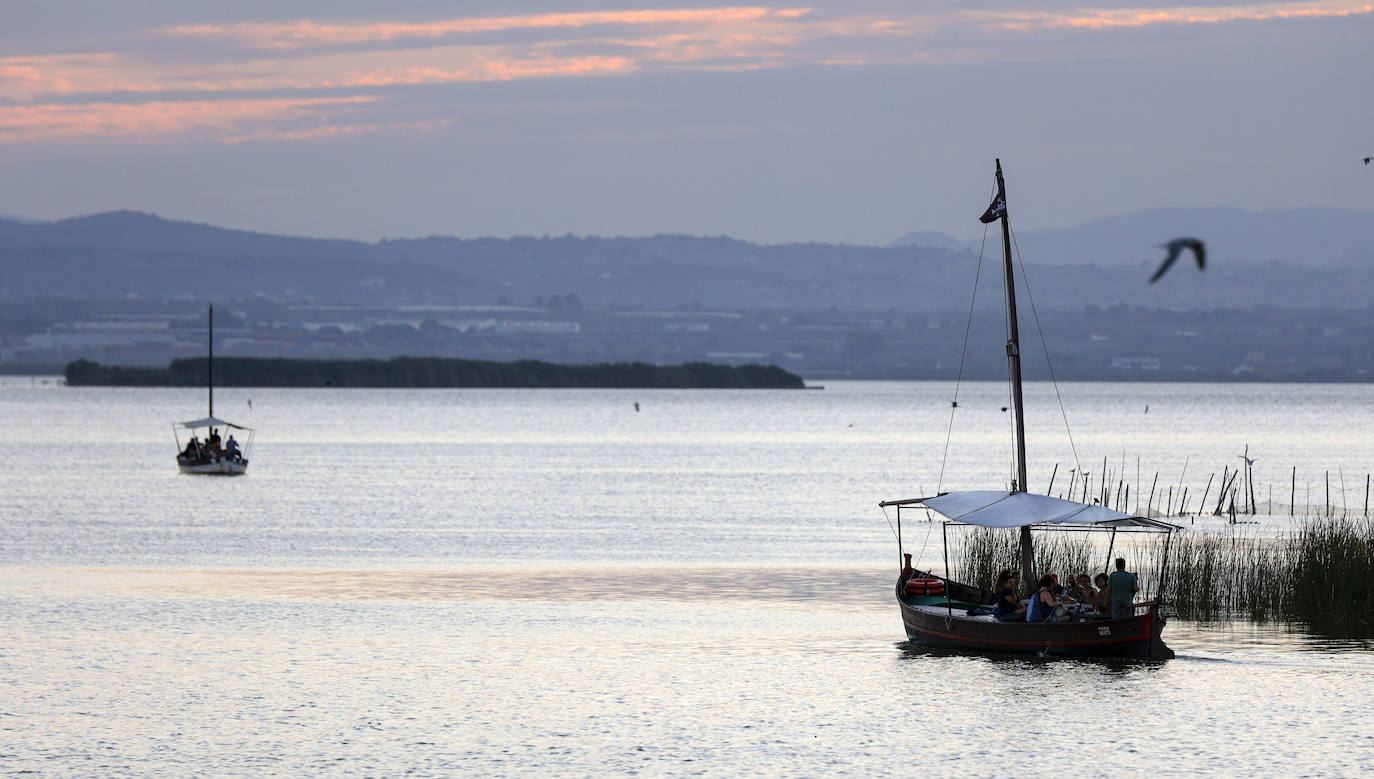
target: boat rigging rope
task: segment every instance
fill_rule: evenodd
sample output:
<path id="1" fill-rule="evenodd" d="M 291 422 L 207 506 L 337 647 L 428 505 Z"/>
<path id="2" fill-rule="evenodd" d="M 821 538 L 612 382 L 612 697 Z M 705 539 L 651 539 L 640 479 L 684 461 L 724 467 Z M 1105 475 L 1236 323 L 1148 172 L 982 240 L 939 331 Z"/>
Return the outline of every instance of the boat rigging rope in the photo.
<path id="1" fill-rule="evenodd" d="M 930 535 L 933 529 L 933 522 L 931 522 L 930 509 L 922 507 L 925 512 L 928 524 L 927 532 L 924 537 L 919 551 L 916 553 L 915 558 L 919 564 L 923 559 L 924 551 L 927 547 Z M 882 507 L 883 515 L 899 544 L 901 540 L 896 529 L 893 525 L 891 517 L 887 513 L 886 507 Z M 919 492 L 924 493 L 924 488 L 917 487 Z M 899 518 L 901 509 L 900 505 L 897 509 Z"/>
<path id="2" fill-rule="evenodd" d="M 959 365 L 956 376 L 956 384 L 951 406 L 950 417 L 937 485 L 936 494 L 939 495 L 943 482 L 943 476 L 947 463 L 948 451 L 952 435 L 955 414 L 958 408 L 958 397 L 965 363 L 973 316 L 984 253 L 988 228 L 985 223 L 978 259 L 966 328 L 963 340 Z"/>
<path id="3" fill-rule="evenodd" d="M 885 519 L 889 525 L 895 539 L 900 543 L 900 539 L 890 517 L 887 512 L 886 507 L 879 507 L 882 509 Z"/>
<path id="4" fill-rule="evenodd" d="M 1010 231 L 1010 225 L 1008 224 L 1018 263 L 1021 268 L 1021 276 L 1031 307 L 1049 372 L 1064 423 L 1075 466 L 1080 473 L 1082 472 L 1081 464 L 1073 440 L 1067 416 L 1062 399 L 1041 324 L 1031 291 L 1023 260 L 1016 240 L 1014 231 Z M 1027 485 L 1021 485 L 1022 490 L 1028 490 Z"/>

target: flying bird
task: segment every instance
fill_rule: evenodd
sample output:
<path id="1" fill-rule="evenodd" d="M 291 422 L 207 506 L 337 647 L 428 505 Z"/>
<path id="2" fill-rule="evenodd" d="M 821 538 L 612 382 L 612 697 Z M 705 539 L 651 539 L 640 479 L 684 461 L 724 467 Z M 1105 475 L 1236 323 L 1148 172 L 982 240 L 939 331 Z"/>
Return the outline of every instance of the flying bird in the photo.
<path id="1" fill-rule="evenodd" d="M 1204 243 L 1200 239 L 1189 237 L 1181 237 L 1161 245 L 1169 250 L 1168 254 L 1162 264 L 1148 282 L 1154 284 L 1170 268 L 1185 248 L 1191 249 L 1195 257 L 1199 270 L 1205 269 L 1206 251 Z"/>
<path id="2" fill-rule="evenodd" d="M 1374 160 L 1374 157 L 1365 157 L 1364 156 L 1363 161 L 1366 166 L 1370 164 L 1371 160 Z"/>

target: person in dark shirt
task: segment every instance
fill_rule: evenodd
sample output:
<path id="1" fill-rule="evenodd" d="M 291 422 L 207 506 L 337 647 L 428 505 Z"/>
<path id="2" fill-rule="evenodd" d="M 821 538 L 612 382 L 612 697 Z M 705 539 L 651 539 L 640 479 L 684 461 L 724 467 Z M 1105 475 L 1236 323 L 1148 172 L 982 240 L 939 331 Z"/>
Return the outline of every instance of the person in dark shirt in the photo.
<path id="1" fill-rule="evenodd" d="M 1020 604 L 1018 596 L 1018 590 L 1020 583 L 1020 576 L 1010 570 L 1004 570 L 998 575 L 996 601 L 997 620 L 1002 621 L 1022 621 L 1025 617 L 1026 607 Z"/>
<path id="2" fill-rule="evenodd" d="M 1116 558 L 1115 563 L 1116 569 L 1109 577 L 1108 583 L 1110 592 L 1111 615 L 1113 619 L 1121 619 L 1130 617 L 1134 615 L 1134 598 L 1139 589 L 1137 578 L 1134 574 L 1126 571 L 1126 562 L 1124 558 Z"/>

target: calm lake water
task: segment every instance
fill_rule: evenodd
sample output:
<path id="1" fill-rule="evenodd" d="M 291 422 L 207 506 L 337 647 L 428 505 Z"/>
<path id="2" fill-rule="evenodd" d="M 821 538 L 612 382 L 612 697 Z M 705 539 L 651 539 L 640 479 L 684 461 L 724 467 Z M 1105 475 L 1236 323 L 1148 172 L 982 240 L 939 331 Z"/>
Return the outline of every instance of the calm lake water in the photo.
<path id="1" fill-rule="evenodd" d="M 1006 484 L 1012 465 L 1004 384 L 964 386 L 941 478 L 953 388 L 947 384 L 828 382 L 824 391 L 218 390 L 216 414 L 258 429 L 247 478 L 187 477 L 176 473 L 171 421 L 204 415 L 203 390 L 62 388 L 35 378 L 0 378 L 0 619 L 0 772 L 51 775 L 609 775 L 1105 775 L 1276 774 L 1360 776 L 1374 763 L 1374 647 L 1273 626 L 1171 622 L 1164 635 L 1179 658 L 1159 663 L 990 658 L 909 650 L 891 593 L 898 550 L 879 500 Z M 1197 496 L 1249 447 L 1259 502 L 1283 503 L 1276 515 L 1238 526 L 1210 516 L 1187 521 L 1189 533 L 1286 533 L 1288 496 L 1296 491 L 1298 511 L 1363 510 L 1365 475 L 1374 469 L 1374 386 L 1063 384 L 1072 446 L 1052 386 L 1028 387 L 1031 487 L 1043 492 L 1057 463 L 1056 493 L 1071 468 L 1099 481 L 1104 457 L 1115 481 Z M 922 521 L 906 528 L 908 545 L 936 564 L 939 532 Z"/>

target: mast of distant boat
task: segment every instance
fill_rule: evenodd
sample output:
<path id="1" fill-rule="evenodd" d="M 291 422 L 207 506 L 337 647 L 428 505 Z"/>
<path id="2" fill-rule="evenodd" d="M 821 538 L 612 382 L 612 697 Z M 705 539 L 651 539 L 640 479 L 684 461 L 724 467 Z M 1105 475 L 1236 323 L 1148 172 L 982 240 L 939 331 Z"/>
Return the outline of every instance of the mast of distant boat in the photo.
<path id="1" fill-rule="evenodd" d="M 997 199 L 994 204 L 999 206 L 1003 248 L 1008 331 L 1007 353 L 1009 376 L 1013 397 L 1016 449 L 1017 480 L 1012 484 L 1012 492 L 1027 491 L 1027 477 L 1024 414 L 1021 367 L 1019 349 L 1019 332 L 1005 184 L 999 158 L 996 162 Z M 1034 594 L 1033 544 L 1029 527 L 1023 526 L 1020 530 L 1023 582 Z"/>
<path id="2" fill-rule="evenodd" d="M 208 311 L 208 362 L 207 366 L 208 370 L 207 376 L 208 396 L 208 416 L 213 418 L 213 304 L 210 304 Z"/>

